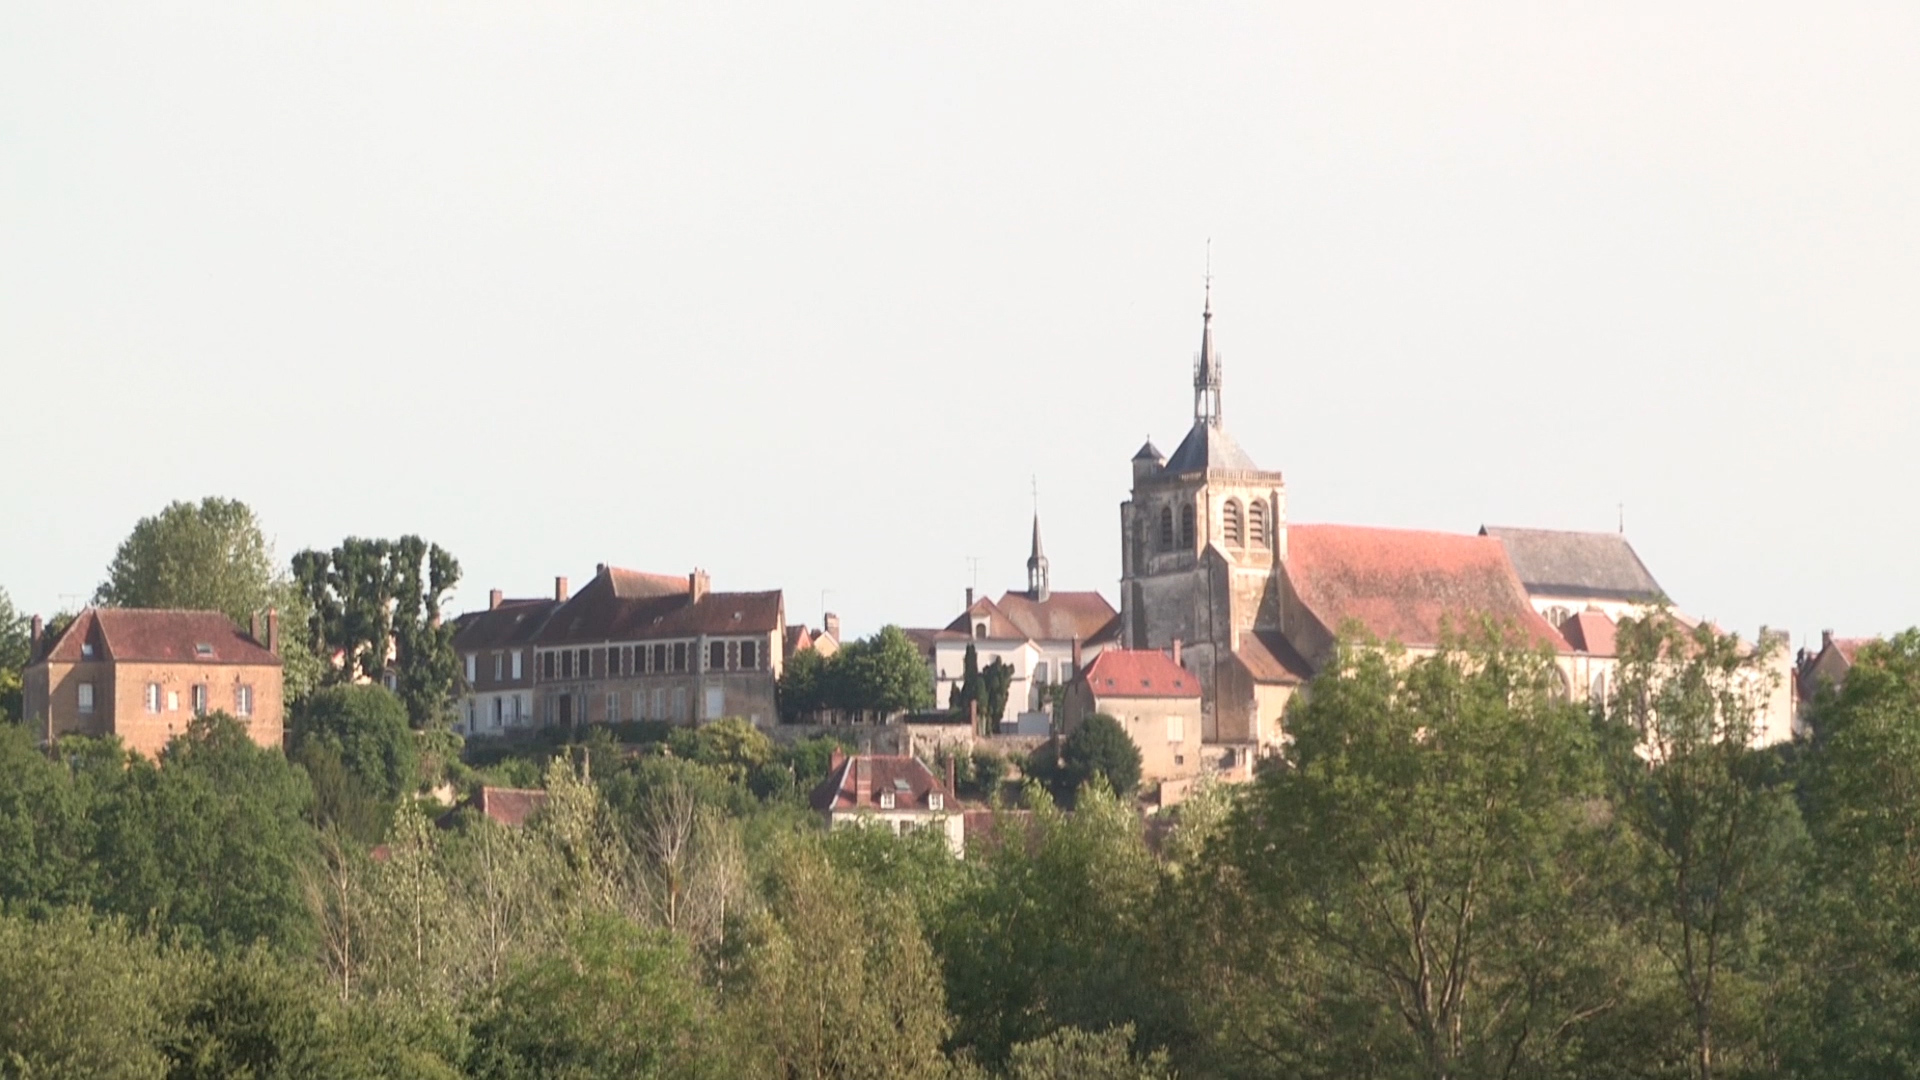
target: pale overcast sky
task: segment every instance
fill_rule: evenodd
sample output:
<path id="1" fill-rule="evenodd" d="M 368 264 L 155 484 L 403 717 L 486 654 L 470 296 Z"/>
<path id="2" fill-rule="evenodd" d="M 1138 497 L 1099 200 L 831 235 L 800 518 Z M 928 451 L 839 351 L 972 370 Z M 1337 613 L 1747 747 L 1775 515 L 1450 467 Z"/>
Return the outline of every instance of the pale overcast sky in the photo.
<path id="1" fill-rule="evenodd" d="M 256 508 L 282 556 L 351 535 L 423 534 L 462 560 L 461 608 L 589 577 L 597 561 L 676 574 L 705 566 L 719 589 L 785 588 L 789 620 L 817 623 L 823 595 L 852 631 L 947 622 L 973 577 L 989 593 L 1022 587 L 1035 475 L 1056 587 L 1116 591 L 1128 459 L 1148 434 L 1169 453 L 1189 424 L 1206 241 L 1211 237 L 1228 428 L 1260 464 L 1287 473 L 1290 519 L 1470 531 L 1485 523 L 1611 530 L 1623 502 L 1628 536 L 1680 607 L 1733 627 L 1878 633 L 1920 622 L 1916 462 L 1920 460 L 1920 5 L 1837 3 L 830 3 L 335 2 L 210 5 L 12 1 L 0 11 L 0 363 L 13 470 L 0 526 L 0 582 L 24 609 L 46 612 L 84 600 L 134 521 L 175 499 L 236 496 Z"/>

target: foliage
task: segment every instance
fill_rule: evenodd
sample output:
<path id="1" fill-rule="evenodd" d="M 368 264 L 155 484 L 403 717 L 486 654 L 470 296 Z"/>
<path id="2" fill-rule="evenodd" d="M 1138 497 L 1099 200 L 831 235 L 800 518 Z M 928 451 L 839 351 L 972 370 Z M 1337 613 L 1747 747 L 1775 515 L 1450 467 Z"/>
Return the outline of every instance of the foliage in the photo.
<path id="1" fill-rule="evenodd" d="M 1131 1050 L 1134 1032 L 1131 1024 L 1098 1032 L 1091 1032 L 1069 1027 L 1059 1029 L 1042 1038 L 1019 1044 L 1012 1049 L 1006 1074 L 1007 1080 L 1172 1080 L 1173 1074 L 1165 1051 L 1156 1051 L 1143 1058 L 1136 1057 Z"/>
<path id="2" fill-rule="evenodd" d="M 153 516 L 140 519 L 120 546 L 93 598 L 96 604 L 129 608 L 167 608 L 221 612 L 243 627 L 268 608 L 277 608 L 287 626 L 296 626 L 307 617 L 305 600 L 276 562 L 253 509 L 241 501 L 207 496 L 197 504 L 175 501 Z M 284 691 L 288 702 L 298 702 L 317 680 L 320 663 L 295 633 L 278 643 L 283 661 Z"/>
<path id="3" fill-rule="evenodd" d="M 119 923 L 97 923 L 77 912 L 62 912 L 42 922 L 0 916 L 0 1075 L 11 1077 L 86 1077 L 107 1080 L 142 1080 L 163 1076 L 166 1062 L 158 1046 L 168 1027 L 161 1006 L 161 992 L 169 983 L 166 959 L 152 942 L 131 935 Z"/>
<path id="4" fill-rule="evenodd" d="M 1069 804 L 1075 800 L 1080 789 L 1097 778 L 1120 795 L 1130 795 L 1139 784 L 1142 764 L 1140 750 L 1116 719 L 1106 714 L 1096 713 L 1086 718 L 1057 748 L 1051 743 L 1042 745 L 1028 758 L 1027 773 L 1050 787 L 1056 799 Z"/>
<path id="5" fill-rule="evenodd" d="M 960 683 L 950 696 L 949 711 L 960 717 L 971 716 L 976 708 L 982 718 L 986 713 L 985 698 L 976 646 L 970 640 L 963 655 L 963 673 Z"/>
<path id="6" fill-rule="evenodd" d="M 353 682 L 357 677 L 381 683 L 390 673 L 414 729 L 435 729 L 450 723 L 453 698 L 462 681 L 461 661 L 453 648 L 453 625 L 443 618 L 443 606 L 460 577 L 460 567 L 450 552 L 409 534 L 393 541 L 349 537 L 331 551 L 305 550 L 292 557 L 293 576 L 308 605 L 306 643 L 316 655 L 335 658 L 326 670 L 329 682 Z"/>
<path id="7" fill-rule="evenodd" d="M 1004 719 L 1009 699 L 1015 670 L 1002 659 L 997 657 L 980 672 L 982 707 L 981 715 L 990 730 Z"/>
<path id="8" fill-rule="evenodd" d="M 918 650 L 898 627 L 888 626 L 870 637 L 847 643 L 830 657 L 822 658 L 813 649 L 797 653 L 784 669 L 778 691 L 782 716 L 795 721 L 819 709 L 889 714 L 930 709 L 934 700 L 931 674 Z"/>
<path id="9" fill-rule="evenodd" d="M 0 723 L 21 720 L 24 714 L 22 703 L 22 673 L 30 659 L 30 618 L 18 612 L 5 588 L 0 588 Z"/>
<path id="10" fill-rule="evenodd" d="M 378 685 L 335 685 L 318 689 L 294 711 L 287 733 L 289 754 L 300 761 L 319 751 L 331 753 L 362 790 L 377 800 L 394 800 L 415 787 L 419 781 L 416 737 L 409 727 L 406 709 L 393 693 Z"/>

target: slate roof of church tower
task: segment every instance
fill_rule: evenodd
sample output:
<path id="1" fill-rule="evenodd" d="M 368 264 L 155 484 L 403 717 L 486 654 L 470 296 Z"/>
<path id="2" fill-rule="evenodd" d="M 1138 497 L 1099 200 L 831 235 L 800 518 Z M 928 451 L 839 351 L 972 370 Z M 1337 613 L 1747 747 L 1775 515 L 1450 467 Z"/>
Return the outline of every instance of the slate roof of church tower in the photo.
<path id="1" fill-rule="evenodd" d="M 1535 595 L 1589 598 L 1655 603 L 1664 598 L 1664 593 L 1624 536 L 1617 533 L 1568 531 L 1486 526 L 1480 532 L 1502 542 L 1525 588 Z"/>
<path id="2" fill-rule="evenodd" d="M 1259 468 L 1223 427 L 1197 421 L 1163 468 L 1169 474 L 1224 471 L 1229 472 L 1260 472 Z"/>

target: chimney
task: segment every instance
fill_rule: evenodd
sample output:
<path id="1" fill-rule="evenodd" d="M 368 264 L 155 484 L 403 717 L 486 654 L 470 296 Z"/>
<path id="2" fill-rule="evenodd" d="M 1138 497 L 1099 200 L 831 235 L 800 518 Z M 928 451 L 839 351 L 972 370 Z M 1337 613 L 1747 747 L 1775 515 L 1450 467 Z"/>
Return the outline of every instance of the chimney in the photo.
<path id="1" fill-rule="evenodd" d="M 971 609 L 974 603 L 975 597 L 975 592 L 974 588 L 970 586 L 965 590 L 965 601 L 967 610 Z"/>
<path id="2" fill-rule="evenodd" d="M 872 760 L 870 756 L 862 755 L 855 758 L 855 806 L 865 806 L 872 804 Z"/>
<path id="3" fill-rule="evenodd" d="M 555 580 L 554 595 L 555 600 L 561 602 L 567 601 L 569 597 L 569 591 L 568 578 L 564 576 L 556 576 Z"/>
<path id="4" fill-rule="evenodd" d="M 839 616 L 831 611 L 823 614 L 823 628 L 825 633 L 833 638 L 837 643 L 840 639 L 840 629 L 841 625 Z"/>
<path id="5" fill-rule="evenodd" d="M 835 745 L 830 756 L 829 776 L 837 773 L 846 761 L 846 755 L 840 746 Z"/>
<path id="6" fill-rule="evenodd" d="M 1832 646 L 1834 630 L 1828 629 L 1823 629 L 1821 633 L 1822 647 L 1822 651 L 1824 651 Z"/>
<path id="7" fill-rule="evenodd" d="M 1171 658 L 1176 665 L 1182 665 L 1182 641 L 1176 637 L 1172 643 Z"/>
<path id="8" fill-rule="evenodd" d="M 44 620 L 37 614 L 32 617 L 30 625 L 29 656 L 29 662 L 37 659 L 44 630 Z"/>
<path id="9" fill-rule="evenodd" d="M 266 630 L 266 638 L 263 643 L 268 651 L 278 655 L 279 651 L 279 620 L 277 608 L 269 607 L 266 612 L 265 620 Z"/>
<path id="10" fill-rule="evenodd" d="M 260 633 L 261 629 L 260 624 L 260 613 L 257 611 L 250 613 L 249 622 L 249 637 L 256 642 L 263 642 Z"/>
<path id="11" fill-rule="evenodd" d="M 953 752 L 949 752 L 946 761 L 946 788 L 949 796 L 954 796 L 957 792 L 955 758 Z"/>
<path id="12" fill-rule="evenodd" d="M 501 589 L 496 588 L 489 591 L 489 610 L 494 610 L 499 608 L 502 604 L 504 599 L 504 595 Z"/>
<path id="13" fill-rule="evenodd" d="M 692 602 L 697 603 L 704 599 L 708 594 L 710 589 L 710 579 L 708 574 L 703 570 L 697 568 L 688 575 L 690 597 Z"/>

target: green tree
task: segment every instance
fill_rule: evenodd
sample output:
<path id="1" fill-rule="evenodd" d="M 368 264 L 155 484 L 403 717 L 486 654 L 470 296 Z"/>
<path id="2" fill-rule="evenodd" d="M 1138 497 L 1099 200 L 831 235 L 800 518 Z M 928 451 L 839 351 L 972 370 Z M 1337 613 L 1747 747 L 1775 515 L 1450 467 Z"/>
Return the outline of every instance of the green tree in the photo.
<path id="1" fill-rule="evenodd" d="M 30 659 L 30 618 L 18 612 L 5 589 L 0 587 L 0 723 L 11 721 L 17 722 L 23 718 L 22 695 L 22 673 Z"/>
<path id="2" fill-rule="evenodd" d="M 288 576 L 276 567 L 271 548 L 251 507 L 240 501 L 208 496 L 197 504 L 175 501 L 153 516 L 140 519 L 118 549 L 93 600 L 98 604 L 129 608 L 171 608 L 222 612 L 242 627 L 268 608 L 278 609 L 290 627 L 306 619 L 305 601 Z M 297 635 L 289 634 L 280 642 L 286 698 L 297 702 L 319 677 L 319 662 Z"/>
<path id="3" fill-rule="evenodd" d="M 96 866 L 88 857 L 92 844 L 89 790 L 77 782 L 65 763 L 51 759 L 38 747 L 33 736 L 18 725 L 0 725 L 0 901 L 12 910 L 40 917 L 57 907 L 86 905 L 92 898 Z"/>
<path id="4" fill-rule="evenodd" d="M 1370 642 L 1346 643 L 1290 717 L 1286 767 L 1266 773 L 1235 810 L 1223 841 L 1226 868 L 1246 889 L 1235 918 L 1272 930 L 1226 960 L 1229 986 L 1258 997 L 1230 1020 L 1242 1042 L 1258 1048 L 1261 1071 L 1326 1075 L 1366 1073 L 1434 1078 L 1535 1076 L 1551 1073 L 1583 1018 L 1609 1006 L 1614 988 L 1599 945 L 1607 920 L 1590 860 L 1600 838 L 1589 834 L 1584 808 L 1602 789 L 1584 714 L 1557 700 L 1555 670 L 1549 656 L 1507 651 L 1492 637 L 1415 660 Z"/>
<path id="5" fill-rule="evenodd" d="M 1614 740 L 1611 757 L 1615 817 L 1635 868 L 1624 890 L 1627 917 L 1664 959 L 1683 1002 L 1693 1076 L 1705 1080 L 1755 1062 L 1762 1018 L 1755 998 L 1767 979 L 1759 964 L 1771 915 L 1789 901 L 1806 834 L 1788 786 L 1780 781 L 1771 755 L 1751 748 L 1758 709 L 1772 690 L 1765 648 L 1753 649 L 1705 624 L 1689 629 L 1663 611 L 1623 621 L 1618 634 L 1619 664 L 1615 692 L 1607 709 Z"/>
<path id="6" fill-rule="evenodd" d="M 796 722 L 825 706 L 825 680 L 829 661 L 816 650 L 809 648 L 798 652 L 787 660 L 776 687 L 777 706 L 781 717 L 788 722 Z"/>
<path id="7" fill-rule="evenodd" d="M 868 638 L 850 642 L 832 657 L 827 668 L 828 706 L 839 709 L 888 713 L 929 710 L 933 704 L 932 675 L 913 642 L 897 627 L 890 625 Z"/>
<path id="8" fill-rule="evenodd" d="M 1142 1058 L 1132 1054 L 1133 1026 L 1125 1025 L 1098 1032 L 1085 1031 L 1077 1028 L 1062 1028 L 1042 1038 L 1019 1044 L 1013 1048 L 1006 1073 L 1007 1080 L 1172 1080 L 1174 1075 L 1164 1051 L 1157 1051 Z"/>
<path id="9" fill-rule="evenodd" d="M 1142 761 L 1139 749 L 1116 719 L 1106 714 L 1096 713 L 1086 718 L 1058 747 L 1058 762 L 1052 745 L 1042 745 L 1030 756 L 1028 772 L 1049 785 L 1060 802 L 1072 803 L 1081 787 L 1099 777 L 1116 793 L 1124 796 L 1132 793 L 1140 781 Z"/>
<path id="10" fill-rule="evenodd" d="M 1009 699 L 1014 673 L 1013 668 L 997 657 L 980 672 L 982 704 L 982 717 L 990 730 L 1004 718 Z"/>
<path id="11" fill-rule="evenodd" d="M 459 564 L 448 551 L 410 534 L 394 541 L 350 537 L 330 551 L 304 550 L 292 558 L 294 581 L 307 603 L 307 644 L 316 655 L 338 658 L 328 671 L 332 681 L 351 682 L 358 676 L 379 683 L 390 673 L 415 729 L 443 728 L 450 720 L 453 699 L 461 684 L 461 664 L 453 646 L 453 625 L 443 617 L 444 604 L 460 577 Z"/>
<path id="12" fill-rule="evenodd" d="M 330 750 L 375 799 L 393 800 L 415 788 L 419 782 L 417 746 L 405 706 L 395 694 L 378 685 L 332 685 L 315 691 L 294 712 L 288 728 L 288 751 L 298 761 L 317 748 Z"/>
<path id="13" fill-rule="evenodd" d="M 96 922 L 83 913 L 68 911 L 36 923 L 12 916 L 0 916 L 0 1075 L 11 1077 L 85 1077 L 106 1080 L 153 1080 L 164 1075 L 166 1062 L 158 1046 L 168 1027 L 162 1004 L 174 981 L 172 967 L 148 939 L 129 935 L 118 922 Z"/>
<path id="14" fill-rule="evenodd" d="M 960 716 L 970 716 L 977 708 L 980 718 L 984 718 L 987 712 L 976 646 L 970 641 L 966 648 L 963 659 L 963 670 L 961 682 L 951 695 L 949 704 L 951 711 Z"/>

